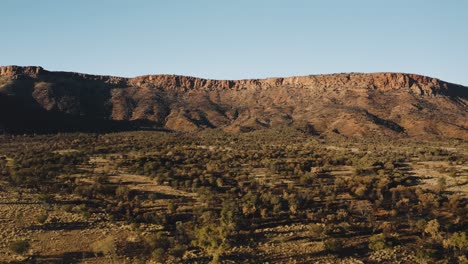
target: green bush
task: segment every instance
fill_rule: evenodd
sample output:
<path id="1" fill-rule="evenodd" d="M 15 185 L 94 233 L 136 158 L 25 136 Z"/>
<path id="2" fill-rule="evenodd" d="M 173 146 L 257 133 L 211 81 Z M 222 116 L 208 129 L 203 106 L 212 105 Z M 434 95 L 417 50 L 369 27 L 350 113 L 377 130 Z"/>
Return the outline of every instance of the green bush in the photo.
<path id="1" fill-rule="evenodd" d="M 385 236 L 385 234 L 381 233 L 383 234 L 378 234 L 374 235 L 369 238 L 369 246 L 368 244 L 369 249 L 373 250 L 374 251 L 381 250 L 389 247 L 390 245 Z"/>

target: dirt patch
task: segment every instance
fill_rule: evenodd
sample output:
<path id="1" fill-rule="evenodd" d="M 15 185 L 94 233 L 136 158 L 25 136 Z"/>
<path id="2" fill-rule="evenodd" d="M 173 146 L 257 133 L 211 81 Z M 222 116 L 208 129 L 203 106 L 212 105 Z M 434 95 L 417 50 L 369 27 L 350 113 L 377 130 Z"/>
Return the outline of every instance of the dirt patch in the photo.
<path id="1" fill-rule="evenodd" d="M 121 175 L 109 176 L 109 181 L 110 183 L 127 185 L 131 190 L 136 190 L 142 192 L 150 192 L 159 193 L 170 196 L 188 197 L 192 198 L 196 198 L 197 195 L 195 193 L 191 193 L 180 190 L 175 189 L 170 186 L 164 185 L 160 185 L 148 177 L 146 176 L 127 174 L 119 174 Z"/>
<path id="2" fill-rule="evenodd" d="M 421 178 L 421 187 L 430 189 L 434 189 L 438 188 L 440 178 L 445 178 L 447 190 L 449 191 L 458 192 L 467 195 L 468 193 L 468 167 L 464 165 L 451 165 L 446 161 L 422 161 L 411 164 L 412 172 L 417 177 Z"/>

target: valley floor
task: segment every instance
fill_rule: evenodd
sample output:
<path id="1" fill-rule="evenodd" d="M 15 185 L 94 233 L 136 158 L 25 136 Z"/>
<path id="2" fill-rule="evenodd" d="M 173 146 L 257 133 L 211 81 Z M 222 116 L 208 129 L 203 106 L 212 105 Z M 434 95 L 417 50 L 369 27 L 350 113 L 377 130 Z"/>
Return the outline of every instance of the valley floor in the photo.
<path id="1" fill-rule="evenodd" d="M 296 131 L 259 131 L 236 135 L 213 131 L 190 134 L 179 134 L 159 132 L 132 132 L 101 134 L 75 134 L 0 136 L 0 263 L 209 263 L 373 263 L 467 263 L 468 242 L 466 238 L 468 203 L 468 142 L 454 140 L 425 142 L 411 140 L 324 138 L 302 134 Z"/>

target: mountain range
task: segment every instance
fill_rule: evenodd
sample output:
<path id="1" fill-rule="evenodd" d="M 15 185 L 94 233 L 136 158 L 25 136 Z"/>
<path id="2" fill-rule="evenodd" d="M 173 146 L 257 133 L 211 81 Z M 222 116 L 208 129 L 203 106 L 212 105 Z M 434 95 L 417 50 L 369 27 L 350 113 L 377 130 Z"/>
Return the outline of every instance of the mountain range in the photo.
<path id="1" fill-rule="evenodd" d="M 0 70 L 0 130 L 9 133 L 33 133 L 91 131 L 116 131 L 140 129 L 148 129 L 190 132 L 210 128 L 236 133 L 279 127 L 292 127 L 307 133 L 320 135 L 337 134 L 347 137 L 362 137 L 375 135 L 392 137 L 449 138 L 468 139 L 468 87 L 442 81 L 438 79 L 420 75 L 401 73 L 347 73 L 278 78 L 235 80 L 213 80 L 177 75 L 148 75 L 131 78 L 48 71 L 41 67 L 2 66 Z"/>

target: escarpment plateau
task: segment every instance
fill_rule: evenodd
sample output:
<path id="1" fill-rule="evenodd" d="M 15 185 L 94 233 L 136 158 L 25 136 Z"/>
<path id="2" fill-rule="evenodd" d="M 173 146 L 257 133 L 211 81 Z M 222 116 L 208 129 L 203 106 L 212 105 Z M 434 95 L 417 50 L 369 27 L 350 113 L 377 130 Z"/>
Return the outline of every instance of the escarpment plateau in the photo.
<path id="1" fill-rule="evenodd" d="M 160 129 L 189 132 L 207 128 L 214 128 L 232 132 L 241 132 L 285 126 L 293 127 L 314 134 L 339 134 L 345 136 L 385 135 L 395 137 L 440 137 L 468 139 L 468 119 L 467 112 L 468 88 L 421 75 L 398 73 L 350 73 L 279 78 L 240 80 L 211 80 L 177 75 L 149 75 L 132 78 L 93 75 L 65 72 L 51 72 L 39 67 L 0 66 L 0 129 L 10 133 L 69 131 L 113 131 L 135 129 Z"/>

